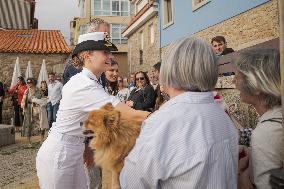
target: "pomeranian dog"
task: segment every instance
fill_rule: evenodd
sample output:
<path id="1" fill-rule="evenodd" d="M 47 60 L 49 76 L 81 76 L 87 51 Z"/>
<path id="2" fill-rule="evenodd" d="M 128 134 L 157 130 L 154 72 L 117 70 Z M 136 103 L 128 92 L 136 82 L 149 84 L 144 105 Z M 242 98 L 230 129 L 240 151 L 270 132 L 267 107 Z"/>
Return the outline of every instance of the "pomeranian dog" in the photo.
<path id="1" fill-rule="evenodd" d="M 96 165 L 101 167 L 103 170 L 111 171 L 111 188 L 114 189 L 120 188 L 119 181 L 119 175 L 124 163 L 124 159 L 129 153 L 135 144 L 136 139 L 139 135 L 142 122 L 130 119 L 125 118 L 121 118 L 120 112 L 115 110 L 111 103 L 107 103 L 109 104 L 104 105 L 101 109 L 90 112 L 88 118 L 85 122 L 84 127 L 87 129 L 92 130 L 95 134 L 95 136 L 90 143 L 91 148 L 95 149 L 95 153 L 94 157 Z"/>

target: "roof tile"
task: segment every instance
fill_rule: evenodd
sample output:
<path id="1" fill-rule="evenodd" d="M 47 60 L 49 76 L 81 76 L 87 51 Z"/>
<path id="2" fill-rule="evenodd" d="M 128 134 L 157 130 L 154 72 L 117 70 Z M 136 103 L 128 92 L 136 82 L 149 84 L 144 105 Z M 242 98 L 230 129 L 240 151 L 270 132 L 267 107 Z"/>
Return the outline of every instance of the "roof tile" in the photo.
<path id="1" fill-rule="evenodd" d="M 0 52 L 5 52 L 28 53 L 39 53 L 43 54 L 56 53 L 56 54 L 60 53 L 67 54 L 71 52 L 71 51 L 59 30 L 41 30 L 33 29 L 31 30 L 0 30 Z"/>

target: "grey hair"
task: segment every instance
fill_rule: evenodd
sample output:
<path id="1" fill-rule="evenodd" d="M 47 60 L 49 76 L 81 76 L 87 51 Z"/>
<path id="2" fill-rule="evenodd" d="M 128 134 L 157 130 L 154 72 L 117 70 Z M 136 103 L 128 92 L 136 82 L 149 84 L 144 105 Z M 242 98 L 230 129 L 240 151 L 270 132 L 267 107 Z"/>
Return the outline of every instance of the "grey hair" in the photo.
<path id="1" fill-rule="evenodd" d="M 94 18 L 96 19 L 93 19 L 88 23 L 87 28 L 87 33 L 89 33 L 94 32 L 99 30 L 100 25 L 101 25 L 103 24 L 108 26 L 109 28 L 109 23 L 105 21 L 104 20 L 99 18 Z"/>
<path id="2" fill-rule="evenodd" d="M 182 38 L 171 44 L 168 50 L 167 55 L 162 62 L 160 76 L 160 84 L 162 85 L 184 90 L 189 91 L 210 91 L 214 89 L 218 78 L 218 68 L 217 59 L 215 54 L 212 48 L 208 43 L 201 39 L 193 37 L 185 37 L 187 38 Z"/>
<path id="3" fill-rule="evenodd" d="M 268 49 L 260 49 L 256 50 L 251 50 L 240 53 L 239 58 L 236 62 L 237 69 L 238 69 L 241 82 L 240 81 L 240 86 L 243 91 L 251 95 L 256 95 L 259 91 L 259 99 L 262 105 L 269 109 L 273 107 L 281 104 L 281 87 L 280 64 L 280 55 L 278 50 Z"/>

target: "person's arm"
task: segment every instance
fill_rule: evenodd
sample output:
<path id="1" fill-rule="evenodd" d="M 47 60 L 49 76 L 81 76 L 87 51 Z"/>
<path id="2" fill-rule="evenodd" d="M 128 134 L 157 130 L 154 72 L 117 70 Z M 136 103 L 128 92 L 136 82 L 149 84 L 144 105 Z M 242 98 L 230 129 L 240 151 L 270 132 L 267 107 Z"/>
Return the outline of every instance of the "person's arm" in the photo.
<path id="1" fill-rule="evenodd" d="M 13 87 L 9 90 L 6 91 L 8 92 L 6 93 L 11 94 L 17 89 L 18 85 L 17 85 Z"/>
<path id="2" fill-rule="evenodd" d="M 132 118 L 136 120 L 141 121 L 145 120 L 150 113 L 150 112 L 138 110 L 135 110 L 126 105 L 125 103 L 122 102 L 118 103 L 115 107 L 115 109 L 121 112 L 121 114 L 123 117 Z"/>
<path id="3" fill-rule="evenodd" d="M 131 108 L 124 103 L 120 102 L 119 98 L 110 95 L 103 90 L 105 89 L 99 88 L 88 88 L 90 89 L 85 89 L 85 91 L 80 91 L 80 93 L 86 93 L 83 95 L 89 99 L 86 100 L 81 94 L 82 106 L 82 110 L 86 112 L 89 112 L 98 109 L 108 103 L 110 103 L 114 106 L 116 110 L 120 111 L 122 116 L 124 116 L 142 121 L 149 115 L 149 112 L 135 110 Z"/>
<path id="4" fill-rule="evenodd" d="M 21 103 L 21 107 L 25 113 L 26 102 L 27 94 L 28 89 L 26 89 L 23 96 Z"/>

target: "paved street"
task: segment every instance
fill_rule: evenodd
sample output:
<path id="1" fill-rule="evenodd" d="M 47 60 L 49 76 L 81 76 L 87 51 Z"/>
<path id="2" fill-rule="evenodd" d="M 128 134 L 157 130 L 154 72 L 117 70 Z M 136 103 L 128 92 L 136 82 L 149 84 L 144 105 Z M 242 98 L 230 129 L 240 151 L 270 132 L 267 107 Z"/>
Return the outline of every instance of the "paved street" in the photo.
<path id="1" fill-rule="evenodd" d="M 35 147 L 33 148 L 27 148 L 27 143 L 26 138 L 20 137 L 20 133 L 16 133 L 16 144 L 5 146 L 0 148 L 0 188 L 7 189 L 28 189 L 39 188 L 37 178 L 36 176 L 35 161 L 36 154 L 40 145 L 39 141 L 39 137 L 33 137 L 32 140 Z"/>

